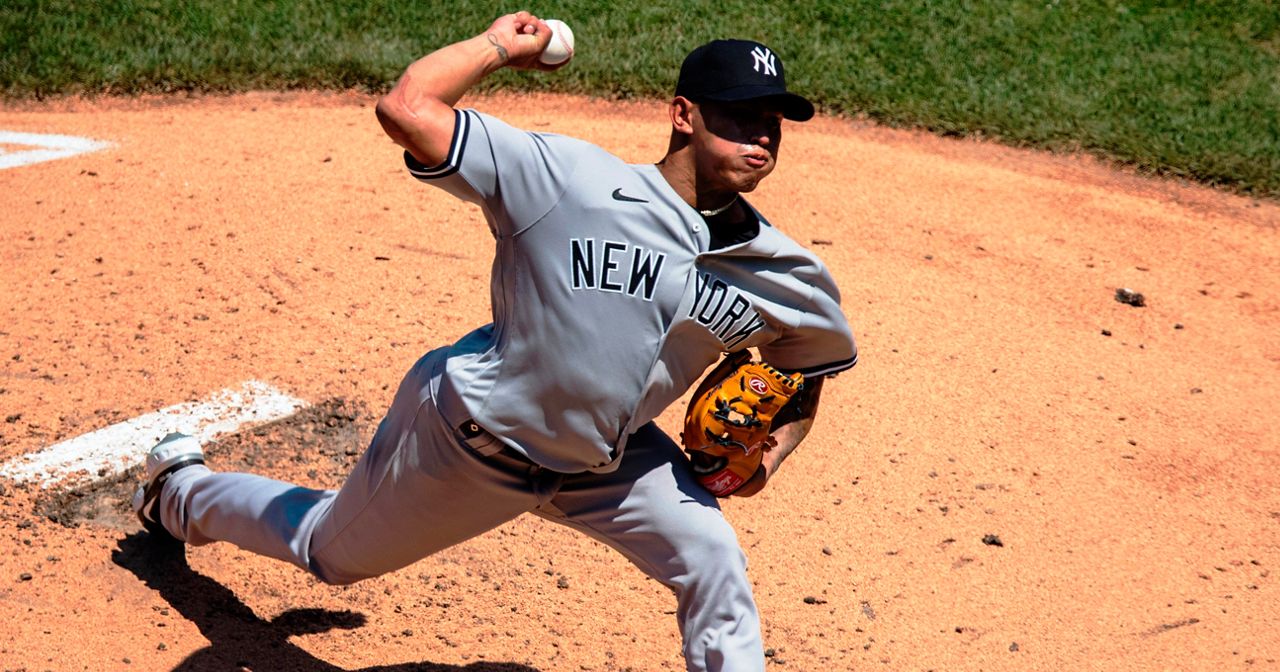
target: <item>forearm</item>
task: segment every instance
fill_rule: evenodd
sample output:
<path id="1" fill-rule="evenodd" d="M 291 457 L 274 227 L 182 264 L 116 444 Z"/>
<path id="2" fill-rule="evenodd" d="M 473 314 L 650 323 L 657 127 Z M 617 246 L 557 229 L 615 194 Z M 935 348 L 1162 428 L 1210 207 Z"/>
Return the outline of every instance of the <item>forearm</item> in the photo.
<path id="1" fill-rule="evenodd" d="M 775 472 L 781 463 L 789 456 L 808 434 L 814 423 L 813 416 L 798 419 L 775 430 L 771 435 L 776 445 L 764 455 L 765 468 L 770 475 Z"/>
<path id="2" fill-rule="evenodd" d="M 768 440 L 771 445 L 762 456 L 761 470 L 735 494 L 739 496 L 750 496 L 759 492 L 787 458 L 807 436 L 813 425 L 825 378 L 817 378 L 805 382 L 805 388 L 793 398 L 775 417 L 772 430 Z"/>
<path id="3" fill-rule="evenodd" d="M 487 32 L 469 39 L 446 46 L 423 57 L 411 64 L 387 97 L 411 110 L 438 104 L 452 108 L 464 94 L 488 75 L 505 65 L 509 57 L 505 48 L 499 45 L 491 33 Z"/>
<path id="4" fill-rule="evenodd" d="M 464 94 L 490 73 L 502 67 L 549 70 L 559 67 L 540 63 L 538 58 L 550 40 L 551 28 L 535 16 L 523 11 L 498 18 L 483 34 L 436 50 L 411 64 L 391 91 L 379 100 L 376 109 L 377 116 L 386 133 L 420 162 L 429 165 L 437 165 L 448 157 L 455 124 L 454 107 Z"/>
<path id="5" fill-rule="evenodd" d="M 391 91 L 378 102 L 376 111 L 379 120 L 387 134 L 424 164 L 435 165 L 447 158 L 453 128 L 453 107 L 463 95 L 486 76 L 501 67 L 506 61 L 506 49 L 494 44 L 487 33 L 438 49 L 411 64 Z"/>
<path id="6" fill-rule="evenodd" d="M 770 477 L 808 434 L 813 425 L 825 380 L 822 376 L 814 379 L 805 381 L 805 386 L 779 413 L 775 420 L 771 436 L 777 444 L 774 449 L 765 454 L 765 463 L 767 473 Z"/>

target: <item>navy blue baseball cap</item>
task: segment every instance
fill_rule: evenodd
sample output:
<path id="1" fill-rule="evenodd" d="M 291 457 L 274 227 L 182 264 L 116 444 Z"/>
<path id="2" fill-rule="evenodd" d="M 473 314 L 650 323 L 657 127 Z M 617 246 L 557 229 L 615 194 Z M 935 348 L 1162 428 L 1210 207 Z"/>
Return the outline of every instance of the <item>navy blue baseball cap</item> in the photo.
<path id="1" fill-rule="evenodd" d="M 784 117 L 794 121 L 806 121 L 814 116 L 814 106 L 804 97 L 787 91 L 782 61 L 772 50 L 760 43 L 747 40 L 715 40 L 693 50 L 686 58 L 681 67 L 675 93 L 696 102 L 706 101 L 733 102 L 765 98 L 775 99 L 781 104 Z"/>

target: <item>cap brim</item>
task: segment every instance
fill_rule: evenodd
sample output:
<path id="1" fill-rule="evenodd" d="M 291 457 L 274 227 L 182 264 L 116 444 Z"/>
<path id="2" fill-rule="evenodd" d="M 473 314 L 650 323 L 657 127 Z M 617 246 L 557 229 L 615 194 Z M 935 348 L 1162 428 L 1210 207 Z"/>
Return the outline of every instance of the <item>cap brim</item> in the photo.
<path id="1" fill-rule="evenodd" d="M 815 109 L 811 102 L 802 96 L 790 92 L 782 91 L 775 87 L 761 86 L 743 86 L 703 95 L 699 97 L 708 100 L 722 102 L 738 102 L 747 100 L 766 99 L 774 100 L 780 104 L 785 119 L 800 122 L 807 121 L 815 115 Z"/>

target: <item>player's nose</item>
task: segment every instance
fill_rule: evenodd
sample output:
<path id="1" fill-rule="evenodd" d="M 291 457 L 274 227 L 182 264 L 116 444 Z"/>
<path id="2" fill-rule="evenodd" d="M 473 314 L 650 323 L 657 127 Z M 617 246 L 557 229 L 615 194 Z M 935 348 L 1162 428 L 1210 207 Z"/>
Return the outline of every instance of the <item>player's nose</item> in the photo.
<path id="1" fill-rule="evenodd" d="M 752 143 L 762 148 L 771 149 L 776 146 L 777 138 L 777 134 L 765 130 L 752 134 L 751 139 Z"/>
<path id="2" fill-rule="evenodd" d="M 766 147 L 771 145 L 777 142 L 780 134 L 779 129 L 768 123 L 764 123 L 753 129 L 750 134 L 753 142 L 761 146 Z"/>

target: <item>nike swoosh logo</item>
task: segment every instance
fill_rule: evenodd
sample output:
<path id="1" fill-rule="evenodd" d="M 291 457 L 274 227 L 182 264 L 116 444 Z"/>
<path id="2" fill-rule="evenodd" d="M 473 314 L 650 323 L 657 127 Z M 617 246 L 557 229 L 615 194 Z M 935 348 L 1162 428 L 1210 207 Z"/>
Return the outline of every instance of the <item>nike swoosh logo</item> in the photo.
<path id="1" fill-rule="evenodd" d="M 648 203 L 648 201 L 643 199 L 633 197 L 622 194 L 621 187 L 612 191 L 612 198 L 618 201 L 627 202 Z"/>

